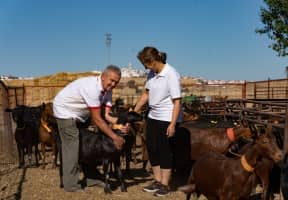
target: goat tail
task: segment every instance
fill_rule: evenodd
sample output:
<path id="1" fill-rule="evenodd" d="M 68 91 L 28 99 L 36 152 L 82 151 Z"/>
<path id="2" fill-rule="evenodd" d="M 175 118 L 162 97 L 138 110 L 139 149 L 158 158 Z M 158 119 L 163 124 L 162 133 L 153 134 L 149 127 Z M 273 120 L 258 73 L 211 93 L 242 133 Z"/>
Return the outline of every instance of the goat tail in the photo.
<path id="1" fill-rule="evenodd" d="M 284 200 L 288 200 L 288 155 L 286 152 L 281 169 L 281 182 L 280 180 L 281 186 L 281 190 Z"/>

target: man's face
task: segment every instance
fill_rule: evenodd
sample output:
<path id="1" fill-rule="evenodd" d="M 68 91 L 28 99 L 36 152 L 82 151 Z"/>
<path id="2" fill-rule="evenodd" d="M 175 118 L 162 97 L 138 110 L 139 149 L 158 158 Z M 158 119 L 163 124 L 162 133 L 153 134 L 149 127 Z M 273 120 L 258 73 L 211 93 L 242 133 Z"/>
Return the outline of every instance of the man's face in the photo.
<path id="1" fill-rule="evenodd" d="M 116 87 L 116 86 L 119 82 L 120 81 L 120 77 L 117 73 L 112 71 L 108 71 L 107 73 L 102 74 L 101 78 L 102 82 L 102 86 L 104 90 L 109 91 L 107 90 L 111 90 Z"/>

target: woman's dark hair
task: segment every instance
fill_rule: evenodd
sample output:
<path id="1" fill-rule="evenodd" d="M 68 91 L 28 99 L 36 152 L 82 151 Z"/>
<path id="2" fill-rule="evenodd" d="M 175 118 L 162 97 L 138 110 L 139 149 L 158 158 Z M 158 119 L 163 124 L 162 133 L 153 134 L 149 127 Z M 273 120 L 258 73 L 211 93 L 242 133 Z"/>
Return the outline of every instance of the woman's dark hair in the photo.
<path id="1" fill-rule="evenodd" d="M 156 61 L 161 62 L 164 64 L 166 64 L 166 60 L 167 56 L 166 53 L 158 51 L 155 47 L 147 46 L 146 46 L 138 53 L 137 57 L 143 65 L 144 64 L 148 64 L 152 62 L 152 61 Z"/>

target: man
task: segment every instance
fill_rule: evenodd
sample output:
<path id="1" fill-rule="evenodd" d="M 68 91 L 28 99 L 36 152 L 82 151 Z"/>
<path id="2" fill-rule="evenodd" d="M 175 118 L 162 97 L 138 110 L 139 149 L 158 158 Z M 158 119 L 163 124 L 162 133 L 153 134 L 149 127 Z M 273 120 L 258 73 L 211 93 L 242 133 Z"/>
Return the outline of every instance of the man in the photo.
<path id="1" fill-rule="evenodd" d="M 120 149 L 124 143 L 124 139 L 115 134 L 105 120 L 106 120 L 111 123 L 116 123 L 117 119 L 109 115 L 112 105 L 112 90 L 119 83 L 121 76 L 121 71 L 116 65 L 109 65 L 100 76 L 93 76 L 81 78 L 74 81 L 69 84 L 58 93 L 54 99 L 53 104 L 53 111 L 56 118 L 62 143 L 63 179 L 64 190 L 70 192 L 81 190 L 81 186 L 78 181 L 79 175 L 79 167 L 78 163 L 79 151 L 79 131 L 76 124 L 78 122 L 84 122 L 91 116 L 92 123 L 96 124 L 100 130 L 112 139 L 117 149 Z M 102 106 L 105 106 L 105 119 L 101 115 L 101 110 Z M 123 131 L 125 132 L 125 127 Z"/>

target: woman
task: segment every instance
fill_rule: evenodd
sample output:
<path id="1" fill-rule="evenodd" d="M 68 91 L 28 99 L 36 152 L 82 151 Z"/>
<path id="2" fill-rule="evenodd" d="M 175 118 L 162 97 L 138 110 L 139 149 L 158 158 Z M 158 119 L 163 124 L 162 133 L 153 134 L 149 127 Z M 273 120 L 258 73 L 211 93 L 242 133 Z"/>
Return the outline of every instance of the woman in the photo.
<path id="1" fill-rule="evenodd" d="M 180 76 L 174 68 L 166 62 L 166 53 L 160 52 L 154 47 L 146 47 L 139 52 L 137 57 L 145 67 L 145 68 L 150 70 L 145 86 L 145 90 L 137 102 L 134 109 L 136 112 L 140 110 L 142 106 L 148 102 L 149 106 L 149 110 L 147 122 L 146 137 L 148 154 L 155 180 L 152 184 L 143 188 L 143 191 L 148 192 L 154 192 L 154 196 L 165 196 L 169 194 L 169 181 L 171 176 L 172 162 L 172 153 L 171 140 L 175 133 L 177 123 L 181 121 L 181 93 Z"/>

